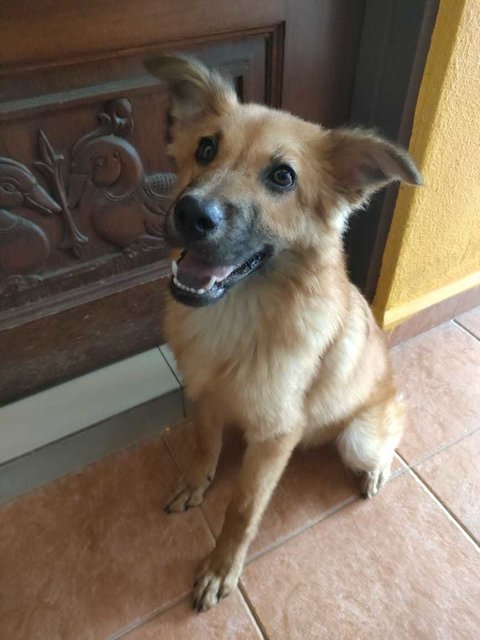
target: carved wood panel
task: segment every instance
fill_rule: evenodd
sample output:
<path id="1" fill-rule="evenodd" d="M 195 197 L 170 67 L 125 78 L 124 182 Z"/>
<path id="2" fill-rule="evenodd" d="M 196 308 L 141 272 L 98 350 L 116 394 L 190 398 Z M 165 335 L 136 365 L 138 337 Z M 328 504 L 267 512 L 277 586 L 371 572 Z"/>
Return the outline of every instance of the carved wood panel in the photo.
<path id="1" fill-rule="evenodd" d="M 44 286 L 47 293 L 54 284 L 66 291 L 83 283 L 82 273 L 91 272 L 93 261 L 99 279 L 113 271 L 118 272 L 131 268 L 129 262 L 140 253 L 154 251 L 160 257 L 164 255 L 163 221 L 168 203 L 168 197 L 175 180 L 173 173 L 158 172 L 147 174 L 140 154 L 128 138 L 134 126 L 133 110 L 129 100 L 120 98 L 107 103 L 98 116 L 99 126 L 76 141 L 69 150 L 57 150 L 42 129 L 38 130 L 38 160 L 33 160 L 31 168 L 10 158 L 0 158 L 0 312 L 36 299 L 42 292 L 31 295 L 30 290 Z M 44 174 L 45 187 L 39 184 L 37 174 Z M 49 216 L 49 222 L 42 223 L 40 216 Z"/>
<path id="2" fill-rule="evenodd" d="M 164 280 L 169 271 L 168 251 L 163 238 L 163 221 L 175 173 L 165 152 L 167 97 L 158 80 L 145 71 L 144 60 L 164 50 L 185 50 L 232 76 L 241 98 L 279 106 L 283 103 L 298 114 L 332 124 L 346 120 L 363 5 L 359 0 L 300 0 L 267 0 L 263 3 L 245 0 L 240 11 L 229 3 L 216 4 L 186 0 L 159 3 L 148 1 L 111 3 L 84 1 L 79 14 L 78 3 L 62 0 L 62 10 L 54 15 L 46 9 L 47 0 L 38 0 L 26 24 L 23 3 L 7 1 L 1 8 L 0 36 L 10 49 L 0 49 L 0 331 L 1 403 L 159 343 Z M 326 44 L 319 41 L 311 25 L 317 24 Z M 329 85 L 319 89 L 318 68 Z M 99 41 L 91 42 L 91 33 L 100 27 Z M 341 77 L 332 72 L 337 62 L 344 69 Z M 92 26 L 79 37 L 79 24 Z M 112 41 L 112 34 L 122 24 L 117 40 Z"/>

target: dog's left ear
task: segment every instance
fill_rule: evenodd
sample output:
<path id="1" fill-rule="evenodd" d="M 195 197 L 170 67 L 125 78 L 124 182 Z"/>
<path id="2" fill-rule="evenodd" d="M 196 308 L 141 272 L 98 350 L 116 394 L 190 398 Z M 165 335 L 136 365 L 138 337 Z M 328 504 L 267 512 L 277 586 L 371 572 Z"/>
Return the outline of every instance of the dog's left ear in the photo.
<path id="1" fill-rule="evenodd" d="M 338 129 L 327 132 L 327 160 L 334 184 L 335 190 L 345 195 L 352 204 L 365 198 L 392 181 L 401 180 L 413 185 L 422 185 L 422 177 L 408 153 L 399 147 L 372 133 L 356 129 Z"/>
<path id="2" fill-rule="evenodd" d="M 214 114 L 219 115 L 238 102 L 233 86 L 222 76 L 217 72 L 209 69 L 195 59 L 184 56 L 164 56 L 148 61 L 145 65 L 148 71 L 163 81 L 168 85 L 171 99 L 170 116 L 184 123 L 192 122 L 201 117 Z"/>

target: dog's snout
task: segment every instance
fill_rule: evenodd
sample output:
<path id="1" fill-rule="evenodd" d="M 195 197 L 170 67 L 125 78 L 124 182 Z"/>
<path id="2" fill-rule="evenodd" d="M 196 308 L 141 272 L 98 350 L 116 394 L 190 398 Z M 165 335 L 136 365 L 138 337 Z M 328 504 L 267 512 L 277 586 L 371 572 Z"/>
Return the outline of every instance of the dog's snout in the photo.
<path id="1" fill-rule="evenodd" d="M 224 218 L 222 209 L 218 202 L 214 200 L 202 200 L 190 195 L 185 195 L 176 203 L 174 214 L 174 221 L 177 231 L 187 240 L 195 241 L 204 239 L 218 229 L 222 223 Z"/>

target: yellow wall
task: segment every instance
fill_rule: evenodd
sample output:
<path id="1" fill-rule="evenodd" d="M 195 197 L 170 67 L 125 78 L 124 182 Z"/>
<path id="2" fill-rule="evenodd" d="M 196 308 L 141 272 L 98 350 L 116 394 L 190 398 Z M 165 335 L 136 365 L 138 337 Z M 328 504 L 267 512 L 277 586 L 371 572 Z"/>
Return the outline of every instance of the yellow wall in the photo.
<path id="1" fill-rule="evenodd" d="M 423 174 L 425 186 L 421 188 L 401 187 L 384 256 L 374 307 L 377 318 L 383 327 L 388 328 L 406 319 L 414 313 L 444 299 L 480 283 L 480 0 L 441 0 L 439 11 L 416 110 L 410 150 Z"/>

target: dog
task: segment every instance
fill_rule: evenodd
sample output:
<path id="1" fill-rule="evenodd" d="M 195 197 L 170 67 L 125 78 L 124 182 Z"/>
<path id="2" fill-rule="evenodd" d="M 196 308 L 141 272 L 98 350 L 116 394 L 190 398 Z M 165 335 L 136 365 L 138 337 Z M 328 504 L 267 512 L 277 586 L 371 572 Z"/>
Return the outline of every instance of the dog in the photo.
<path id="1" fill-rule="evenodd" d="M 421 176 L 407 152 L 369 131 L 348 128 L 328 130 L 282 111 L 255 104 L 241 104 L 228 80 L 191 58 L 167 56 L 146 63 L 149 71 L 166 83 L 170 96 L 170 153 L 177 165 L 178 178 L 166 220 L 166 238 L 175 251 L 164 322 L 165 333 L 186 384 L 186 394 L 194 409 L 197 451 L 166 507 L 167 513 L 180 512 L 200 504 L 215 475 L 224 425 L 235 424 L 242 428 L 247 445 L 241 469 L 215 549 L 205 561 L 194 585 L 193 600 L 196 611 L 208 610 L 236 587 L 248 550 L 263 513 L 291 455 L 298 444 L 315 445 L 334 439 L 345 465 L 363 476 L 361 491 L 365 497 L 373 497 L 387 480 L 394 451 L 401 437 L 404 420 L 384 339 L 364 298 L 348 279 L 341 237 L 350 214 L 365 206 L 373 192 L 398 179 L 412 185 L 421 185 Z"/>

